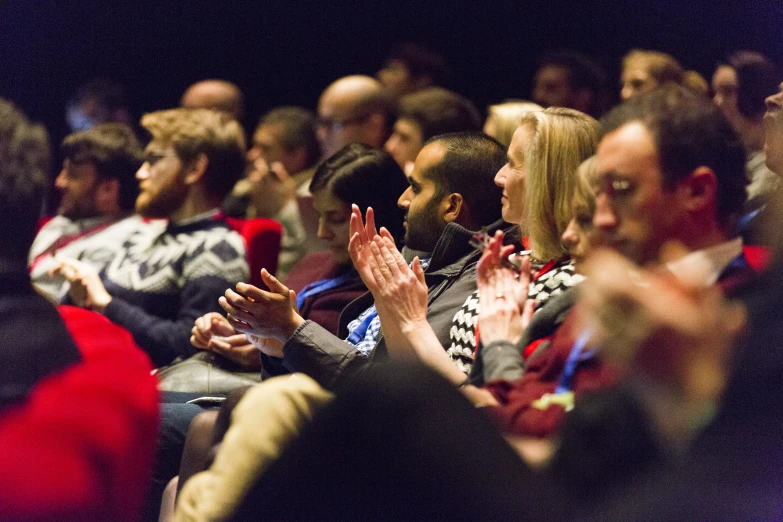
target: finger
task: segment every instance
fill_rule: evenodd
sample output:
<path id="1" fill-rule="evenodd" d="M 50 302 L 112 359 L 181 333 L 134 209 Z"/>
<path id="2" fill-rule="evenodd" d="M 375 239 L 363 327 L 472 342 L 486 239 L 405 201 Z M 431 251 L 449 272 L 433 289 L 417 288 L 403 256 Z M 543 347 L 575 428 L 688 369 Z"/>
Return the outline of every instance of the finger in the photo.
<path id="1" fill-rule="evenodd" d="M 409 268 L 407 263 L 405 259 L 397 248 L 393 240 L 389 237 L 382 237 L 382 242 L 394 258 L 394 261 L 397 265 L 399 269 L 402 273 L 406 273 Z M 382 232 L 386 229 L 382 228 L 381 231 Z"/>
<path id="2" fill-rule="evenodd" d="M 350 228 L 351 233 L 359 233 L 359 246 L 366 244 L 367 240 L 365 228 L 362 215 L 359 208 L 356 204 L 352 204 L 352 214 L 350 224 L 351 230 Z"/>
<path id="3" fill-rule="evenodd" d="M 194 323 L 195 324 L 194 328 L 201 332 L 209 331 L 211 327 L 211 321 L 207 316 L 203 316 L 196 319 Z"/>
<path id="4" fill-rule="evenodd" d="M 274 173 L 280 181 L 285 182 L 289 179 L 290 176 L 284 165 L 281 162 L 278 161 L 271 163 L 269 167 Z"/>
<path id="5" fill-rule="evenodd" d="M 537 304 L 535 300 L 530 299 L 525 302 L 522 310 L 522 314 L 521 321 L 523 329 L 527 328 L 533 318 Z"/>
<path id="6" fill-rule="evenodd" d="M 228 303 L 237 309 L 248 310 L 254 302 L 248 299 L 244 296 L 230 289 L 227 289 L 224 296 Z"/>
<path id="7" fill-rule="evenodd" d="M 349 253 L 355 266 L 360 260 L 361 241 L 359 233 L 352 231 L 348 249 Z M 351 215 L 351 227 L 353 230 L 353 224 L 355 220 L 355 216 Z"/>
<path id="8" fill-rule="evenodd" d="M 269 288 L 271 292 L 281 295 L 287 295 L 289 290 L 287 286 L 286 286 L 270 273 L 266 269 L 262 269 L 261 273 L 262 279 Z M 264 292 L 259 289 L 255 289 L 260 292 Z M 246 285 L 254 288 L 252 285 Z M 252 294 L 248 296 L 253 297 Z"/>
<path id="9" fill-rule="evenodd" d="M 421 265 L 421 262 L 418 256 L 416 256 L 413 261 L 412 266 L 412 270 L 418 281 L 421 285 L 427 286 L 425 278 L 424 271 Z"/>
<path id="10" fill-rule="evenodd" d="M 295 291 L 291 289 L 289 291 L 289 300 L 290 304 L 294 311 L 298 314 L 299 310 L 297 302 L 297 295 Z"/>
<path id="11" fill-rule="evenodd" d="M 206 343 L 203 343 L 198 340 L 193 336 L 191 336 L 190 341 L 191 345 L 199 349 L 207 349 L 208 347 Z"/>
<path id="12" fill-rule="evenodd" d="M 389 240 L 395 248 L 396 250 L 396 244 L 394 239 L 391 233 L 385 227 L 381 227 L 379 231 L 379 235 L 386 240 Z"/>
<path id="13" fill-rule="evenodd" d="M 368 207 L 366 213 L 366 223 L 365 227 L 368 240 L 372 238 L 377 234 L 374 215 L 374 211 L 372 207 Z"/>
<path id="14" fill-rule="evenodd" d="M 214 335 L 225 337 L 231 336 L 236 334 L 235 330 L 225 318 L 221 317 L 222 320 L 213 322 L 211 332 Z"/>
<path id="15" fill-rule="evenodd" d="M 227 299 L 222 295 L 218 300 L 219 305 L 231 316 L 236 316 L 239 309 L 230 304 Z M 231 323 L 230 316 L 229 318 L 228 318 Z"/>
<path id="16" fill-rule="evenodd" d="M 378 235 L 374 239 L 374 243 L 378 246 L 380 253 L 387 267 L 392 278 L 396 278 L 401 276 L 408 271 L 407 263 L 405 263 L 403 259 L 402 266 L 399 265 L 398 261 L 389 249 L 383 240 Z"/>
<path id="17" fill-rule="evenodd" d="M 379 282 L 379 284 L 387 282 L 391 280 L 392 276 L 390 269 L 377 243 L 374 241 L 370 243 L 371 254 L 372 253 L 379 272 L 382 278 Z"/>
<path id="18" fill-rule="evenodd" d="M 230 314 L 227 318 L 232 327 L 238 332 L 246 334 L 252 334 L 253 330 L 252 326 L 248 322 L 242 321 L 231 315 Z"/>

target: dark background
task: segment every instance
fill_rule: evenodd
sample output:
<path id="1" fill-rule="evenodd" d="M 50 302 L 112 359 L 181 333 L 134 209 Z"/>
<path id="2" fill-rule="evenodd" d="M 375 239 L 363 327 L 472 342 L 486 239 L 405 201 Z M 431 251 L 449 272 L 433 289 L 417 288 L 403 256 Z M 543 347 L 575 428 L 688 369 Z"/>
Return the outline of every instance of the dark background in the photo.
<path id="1" fill-rule="evenodd" d="M 349 73 L 374 73 L 395 41 L 418 40 L 444 51 L 454 72 L 451 87 L 473 99 L 480 107 L 512 97 L 528 97 L 537 56 L 544 50 L 567 47 L 587 52 L 605 65 L 616 78 L 621 56 L 632 47 L 659 49 L 674 54 L 686 68 L 695 69 L 708 79 L 718 59 L 730 51 L 746 48 L 762 51 L 780 64 L 783 53 L 783 2 L 775 0 L 717 2 L 701 0 L 549 1 L 496 0 L 480 2 L 407 0 L 322 2 L 297 0 L 247 1 L 162 0 L 96 1 L 0 0 L 0 95 L 16 102 L 29 116 L 46 124 L 56 141 L 65 133 L 64 102 L 76 86 L 99 75 L 125 84 L 136 119 L 144 112 L 174 106 L 187 84 L 212 76 L 237 82 L 248 97 L 247 126 L 251 127 L 263 111 L 280 104 L 300 104 L 314 109 L 319 94 L 330 81 Z"/>

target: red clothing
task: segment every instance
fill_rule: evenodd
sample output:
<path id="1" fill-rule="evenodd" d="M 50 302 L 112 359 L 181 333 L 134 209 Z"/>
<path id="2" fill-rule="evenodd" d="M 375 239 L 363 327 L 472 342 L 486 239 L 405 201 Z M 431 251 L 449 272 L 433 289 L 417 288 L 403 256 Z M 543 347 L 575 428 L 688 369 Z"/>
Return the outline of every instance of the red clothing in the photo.
<path id="1" fill-rule="evenodd" d="M 156 379 L 150 373 L 152 367 L 148 358 L 133 342 L 129 333 L 98 314 L 70 307 L 60 307 L 66 326 L 82 352 L 83 361 L 40 382 L 24 403 L 9 409 L 0 418 L 0 520 L 49 520 L 132 521 L 138 519 L 152 466 L 158 422 Z"/>

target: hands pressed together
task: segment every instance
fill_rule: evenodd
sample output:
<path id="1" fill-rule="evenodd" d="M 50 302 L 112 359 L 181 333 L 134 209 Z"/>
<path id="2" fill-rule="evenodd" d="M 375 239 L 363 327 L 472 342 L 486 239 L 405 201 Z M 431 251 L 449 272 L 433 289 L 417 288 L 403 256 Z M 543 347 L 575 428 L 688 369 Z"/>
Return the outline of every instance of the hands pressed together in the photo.
<path id="1" fill-rule="evenodd" d="M 52 275 L 62 275 L 70 284 L 68 295 L 72 302 L 77 306 L 97 312 L 101 314 L 112 299 L 111 295 L 107 292 L 96 269 L 88 264 L 71 258 L 59 259 L 59 264 L 50 271 Z"/>

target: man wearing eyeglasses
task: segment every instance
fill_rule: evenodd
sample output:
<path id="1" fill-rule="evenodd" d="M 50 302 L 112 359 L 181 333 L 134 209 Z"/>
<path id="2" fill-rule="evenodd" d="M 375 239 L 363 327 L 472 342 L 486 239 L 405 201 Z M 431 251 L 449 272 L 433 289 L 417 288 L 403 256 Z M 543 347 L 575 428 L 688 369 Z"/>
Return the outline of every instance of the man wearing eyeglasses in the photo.
<path id="1" fill-rule="evenodd" d="M 99 272 L 94 267 L 74 259 L 61 259 L 57 269 L 70 283 L 69 297 L 72 303 L 100 313 L 131 332 L 136 343 L 145 350 L 157 366 L 168 364 L 178 356 L 186 357 L 194 353 L 189 344 L 190 332 L 195 319 L 211 311 L 219 311 L 218 298 L 229 287 L 249 277 L 243 239 L 220 218 L 219 204 L 243 173 L 245 164 L 245 139 L 240 124 L 226 114 L 204 109 L 173 109 L 145 115 L 141 123 L 153 136 L 145 151 L 145 160 L 136 174 L 140 190 L 135 206 L 139 216 L 157 220 L 143 223 L 121 244 L 106 267 Z"/>
<path id="2" fill-rule="evenodd" d="M 360 142 L 380 149 L 388 138 L 395 119 L 395 105 L 393 99 L 380 82 L 368 76 L 355 75 L 341 78 L 329 85 L 320 98 L 318 108 L 318 124 L 317 135 L 324 158 L 328 158 L 343 147 L 353 142 Z"/>

